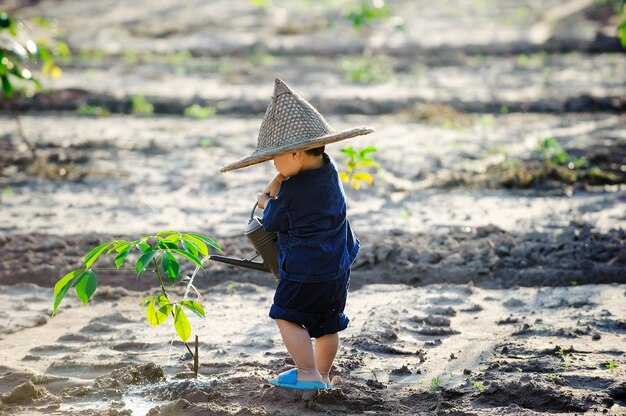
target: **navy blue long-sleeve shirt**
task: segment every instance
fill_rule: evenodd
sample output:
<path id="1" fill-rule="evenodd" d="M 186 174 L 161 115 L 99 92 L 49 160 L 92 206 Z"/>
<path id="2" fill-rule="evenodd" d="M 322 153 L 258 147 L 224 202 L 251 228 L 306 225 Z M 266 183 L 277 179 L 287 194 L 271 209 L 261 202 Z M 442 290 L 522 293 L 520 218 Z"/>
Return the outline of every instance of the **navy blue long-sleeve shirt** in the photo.
<path id="1" fill-rule="evenodd" d="M 279 274 L 281 278 L 302 282 L 318 282 L 332 280 L 347 272 L 359 252 L 359 241 L 354 235 L 346 216 L 346 205 L 345 196 L 334 161 L 324 152 L 324 164 L 321 168 L 304 171 L 282 182 L 277 198 L 267 201 L 263 214 L 263 225 L 266 231 L 278 232 L 279 254 Z"/>

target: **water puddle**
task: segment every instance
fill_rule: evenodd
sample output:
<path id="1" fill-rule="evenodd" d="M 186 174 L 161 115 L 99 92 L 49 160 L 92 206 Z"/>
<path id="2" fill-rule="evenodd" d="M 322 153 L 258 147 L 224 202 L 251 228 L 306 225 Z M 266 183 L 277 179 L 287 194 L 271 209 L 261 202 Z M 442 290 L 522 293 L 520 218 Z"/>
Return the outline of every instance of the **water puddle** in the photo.
<path id="1" fill-rule="evenodd" d="M 58 410 L 65 411 L 98 410 L 110 408 L 114 408 L 122 410 L 126 409 L 131 411 L 133 416 L 145 416 L 149 410 L 159 405 L 162 405 L 178 399 L 189 393 L 209 388 L 213 380 L 206 377 L 200 376 L 196 379 L 170 379 L 160 383 L 129 387 L 123 394 L 121 398 L 110 398 L 84 397 L 73 401 L 69 403 L 63 403 Z"/>

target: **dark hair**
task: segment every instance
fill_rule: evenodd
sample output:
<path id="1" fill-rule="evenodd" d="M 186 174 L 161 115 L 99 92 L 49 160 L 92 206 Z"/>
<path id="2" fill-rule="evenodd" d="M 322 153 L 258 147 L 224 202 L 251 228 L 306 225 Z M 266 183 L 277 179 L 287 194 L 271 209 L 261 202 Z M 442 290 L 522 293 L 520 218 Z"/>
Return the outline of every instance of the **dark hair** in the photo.
<path id="1" fill-rule="evenodd" d="M 325 146 L 321 146 L 316 148 L 305 150 L 305 152 L 307 155 L 314 156 L 319 156 L 323 154 L 325 150 Z"/>

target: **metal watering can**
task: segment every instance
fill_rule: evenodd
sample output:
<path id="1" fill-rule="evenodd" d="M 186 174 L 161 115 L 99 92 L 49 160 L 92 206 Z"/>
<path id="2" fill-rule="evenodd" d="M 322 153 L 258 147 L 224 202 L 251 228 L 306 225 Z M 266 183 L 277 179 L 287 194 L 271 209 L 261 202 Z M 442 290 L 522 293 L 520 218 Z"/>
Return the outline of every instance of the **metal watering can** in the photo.
<path id="1" fill-rule="evenodd" d="M 276 281 L 280 281 L 278 259 L 279 248 L 277 240 L 279 234 L 275 232 L 267 232 L 263 227 L 261 218 L 254 216 L 255 211 L 258 205 L 257 201 L 252 210 L 251 215 L 246 228 L 244 234 L 250 241 L 257 253 L 252 259 L 240 259 L 217 255 L 210 255 L 208 259 L 235 266 L 264 272 L 271 273 Z M 253 261 L 258 256 L 262 258 L 263 262 Z"/>

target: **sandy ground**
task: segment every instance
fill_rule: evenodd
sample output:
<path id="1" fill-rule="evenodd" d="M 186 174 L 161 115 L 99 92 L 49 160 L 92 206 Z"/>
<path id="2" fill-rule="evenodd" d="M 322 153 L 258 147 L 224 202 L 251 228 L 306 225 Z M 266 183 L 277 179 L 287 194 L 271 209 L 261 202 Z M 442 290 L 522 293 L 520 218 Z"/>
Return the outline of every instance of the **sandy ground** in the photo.
<path id="1" fill-rule="evenodd" d="M 141 294 L 103 287 L 91 306 L 81 306 L 73 299 L 65 302 L 59 315 L 49 320 L 49 294 L 38 287 L 23 284 L 2 288 L 2 302 L 14 305 L 14 310 L 1 316 L 0 358 L 4 364 L 0 381 L 4 393 L 2 414 L 84 414 L 173 415 L 230 414 L 316 414 L 321 411 L 356 415 L 368 410 L 378 414 L 436 413 L 441 414 L 564 413 L 594 411 L 625 412 L 623 350 L 626 285 L 589 285 L 574 287 L 544 287 L 491 290 L 459 285 L 433 285 L 415 288 L 398 285 L 372 284 L 351 293 L 347 314 L 352 317 L 351 327 L 342 334 L 342 345 L 333 373 L 342 379 L 332 391 L 305 393 L 272 388 L 266 380 L 290 365 L 274 323 L 265 315 L 271 303 L 272 290 L 249 284 L 226 283 L 204 292 L 207 320 L 191 320 L 200 338 L 200 378 L 189 379 L 190 360 L 179 343 L 167 346 L 174 332 L 167 324 L 153 329 L 144 321 L 138 304 Z M 612 370 L 605 367 L 610 361 L 619 363 Z"/>
<path id="2" fill-rule="evenodd" d="M 47 80 L 48 92 L 17 102 L 26 134 L 37 146 L 40 160 L 30 164 L 7 112 L 0 117 L 0 415 L 125 415 L 464 414 L 468 415 L 605 413 L 626 415 L 626 188 L 625 56 L 616 40 L 609 6 L 586 1 L 523 1 L 390 2 L 392 18 L 357 32 L 345 20 L 349 2 L 274 1 L 263 9 L 245 1 L 133 1 L 41 1 L 28 5 L 11 0 L 5 6 L 22 16 L 56 17 L 75 55 L 59 80 Z M 256 193 L 273 174 L 273 166 L 265 164 L 223 175 L 216 169 L 252 151 L 276 75 L 317 106 L 335 129 L 372 125 L 377 131 L 348 144 L 377 146 L 375 186 L 346 190 L 350 219 L 363 247 L 353 270 L 347 313 L 352 318 L 332 373 L 342 379 L 331 391 L 300 393 L 271 387 L 266 380 L 292 365 L 268 314 L 274 282 L 266 274 L 210 263 L 194 280 L 207 308 L 207 320 L 191 319 L 200 341 L 200 378 L 190 377 L 191 360 L 168 324 L 152 329 L 142 316 L 139 301 L 156 290 L 155 281 L 128 273 L 102 272 L 94 301 L 83 307 L 71 292 L 54 318 L 50 318 L 53 284 L 64 274 L 79 267 L 86 251 L 113 238 L 132 239 L 164 229 L 192 230 L 213 236 L 230 256 L 251 257 L 251 249 L 242 234 Z M 540 141 L 552 136 L 572 157 L 586 157 L 590 164 L 572 183 L 548 177 L 524 189 L 509 189 L 495 167 L 541 165 Z M 361 60 L 373 66 L 379 80 L 360 84 L 349 81 L 345 65 Z M 182 116 L 191 103 L 215 107 L 216 114 L 202 121 Z M 131 99 L 139 93 L 155 105 L 152 115 L 131 114 Z M 86 103 L 113 113 L 102 117 L 80 116 L 75 110 Z M 615 176 L 599 183 L 586 176 L 593 165 Z M 340 166 L 345 165 L 340 143 L 327 147 Z"/>

